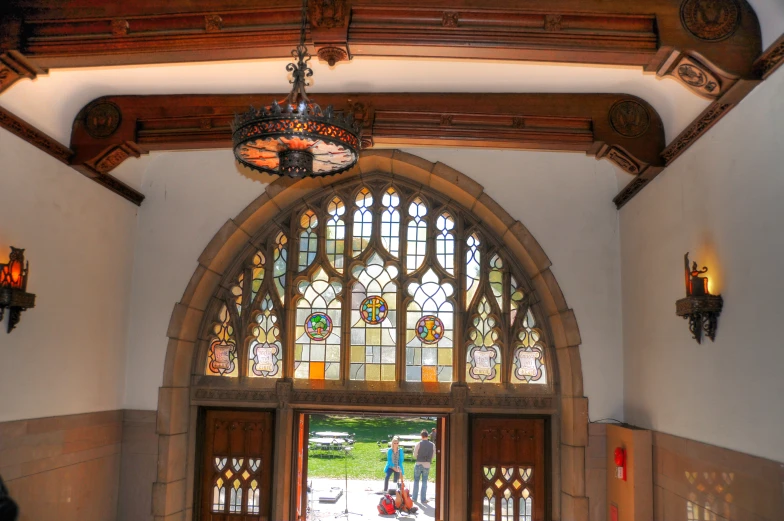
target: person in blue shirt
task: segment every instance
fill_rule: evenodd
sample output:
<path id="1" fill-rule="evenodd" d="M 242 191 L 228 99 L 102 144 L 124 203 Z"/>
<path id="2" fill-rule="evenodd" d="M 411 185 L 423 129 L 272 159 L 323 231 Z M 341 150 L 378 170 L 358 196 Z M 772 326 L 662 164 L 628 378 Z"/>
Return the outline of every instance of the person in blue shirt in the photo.
<path id="1" fill-rule="evenodd" d="M 384 488 L 384 492 L 388 492 L 388 484 L 390 476 L 394 473 L 394 479 L 395 483 L 399 482 L 401 474 L 404 472 L 403 467 L 404 453 L 399 447 L 399 439 L 396 435 L 392 441 L 392 445 L 387 452 L 387 462 L 384 469 L 385 475 Z"/>

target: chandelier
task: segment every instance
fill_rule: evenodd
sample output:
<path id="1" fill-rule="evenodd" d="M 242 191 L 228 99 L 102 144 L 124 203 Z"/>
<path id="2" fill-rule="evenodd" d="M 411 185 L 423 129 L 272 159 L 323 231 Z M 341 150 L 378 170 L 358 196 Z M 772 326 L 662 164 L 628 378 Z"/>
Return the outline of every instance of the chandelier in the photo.
<path id="1" fill-rule="evenodd" d="M 336 113 L 330 105 L 324 110 L 307 96 L 305 87 L 310 85 L 306 80 L 314 75 L 308 64 L 311 58 L 305 45 L 307 17 L 307 0 L 303 0 L 302 21 L 299 45 L 291 52 L 296 61 L 287 65 L 286 70 L 293 75 L 291 93 L 281 102 L 273 101 L 271 105 L 257 109 L 252 107 L 245 113 L 236 116 L 233 126 L 233 148 L 236 159 L 243 165 L 257 171 L 296 178 L 337 174 L 349 169 L 356 164 L 361 144 L 361 127 L 351 114 Z"/>

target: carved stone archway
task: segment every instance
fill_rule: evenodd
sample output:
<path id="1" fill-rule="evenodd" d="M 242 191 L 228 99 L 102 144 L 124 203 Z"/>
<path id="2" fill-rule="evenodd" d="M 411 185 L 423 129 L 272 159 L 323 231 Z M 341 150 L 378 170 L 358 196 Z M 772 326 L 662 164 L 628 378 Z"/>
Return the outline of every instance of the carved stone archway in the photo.
<path id="1" fill-rule="evenodd" d="M 159 437 L 158 476 L 153 488 L 153 514 L 156 520 L 190 520 L 192 516 L 196 450 L 197 410 L 201 401 L 191 383 L 201 373 L 197 345 L 203 316 L 224 274 L 249 242 L 267 222 L 294 203 L 317 191 L 350 178 L 379 172 L 394 177 L 416 181 L 441 193 L 468 209 L 496 233 L 523 268 L 534 286 L 547 321 L 551 342 L 556 358 L 554 374 L 558 401 L 549 413 L 553 420 L 552 452 L 553 480 L 552 519 L 565 521 L 588 520 L 588 499 L 585 495 L 585 451 L 588 441 L 587 399 L 583 395 L 583 384 L 579 348 L 581 341 L 576 319 L 550 269 L 551 262 L 538 243 L 521 222 L 517 221 L 486 193 L 479 183 L 442 163 L 432 163 L 416 156 L 395 150 L 363 152 L 357 167 L 340 175 L 327 178 L 295 180 L 281 177 L 268 186 L 265 192 L 234 218 L 227 221 L 208 244 L 199 258 L 199 263 L 180 301 L 174 307 L 167 333 L 169 339 L 164 370 L 163 385 L 159 391 L 157 430 Z M 288 409 L 290 385 L 279 381 L 277 392 L 255 397 L 252 390 L 232 397 L 233 403 L 274 406 L 279 403 Z M 274 502 L 278 507 L 276 519 L 289 519 L 290 490 L 281 487 L 274 491 Z M 466 519 L 467 512 L 453 511 L 450 516 L 455 521 Z M 291 432 L 278 431 L 277 435 L 290 440 Z M 291 447 L 280 447 L 279 454 Z M 288 467 L 279 472 L 291 472 Z M 274 402 L 266 403 L 272 395 Z"/>

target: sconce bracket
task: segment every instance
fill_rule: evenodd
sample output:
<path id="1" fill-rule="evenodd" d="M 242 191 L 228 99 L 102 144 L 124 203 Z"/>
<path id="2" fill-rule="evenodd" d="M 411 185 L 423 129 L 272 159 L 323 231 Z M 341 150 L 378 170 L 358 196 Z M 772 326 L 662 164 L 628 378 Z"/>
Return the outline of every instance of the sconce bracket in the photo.
<path id="1" fill-rule="evenodd" d="M 719 295 L 706 295 L 704 296 L 694 296 L 682 298 L 676 302 L 676 313 L 677 315 L 689 320 L 689 328 L 695 340 L 699 343 L 701 343 L 703 331 L 708 338 L 714 341 L 717 327 L 717 320 L 723 307 L 723 298 Z"/>
<path id="2" fill-rule="evenodd" d="M 9 319 L 7 331 L 9 333 L 13 330 L 18 323 L 21 317 L 21 312 L 26 310 L 35 306 L 35 295 L 19 289 L 9 288 L 0 288 L 0 321 L 2 321 L 6 307 L 9 309 Z"/>

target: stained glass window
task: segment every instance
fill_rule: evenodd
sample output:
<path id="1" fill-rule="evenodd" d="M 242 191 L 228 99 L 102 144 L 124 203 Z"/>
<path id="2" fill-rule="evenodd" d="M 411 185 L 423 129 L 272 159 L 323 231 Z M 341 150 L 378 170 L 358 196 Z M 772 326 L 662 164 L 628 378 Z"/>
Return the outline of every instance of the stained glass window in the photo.
<path id="1" fill-rule="evenodd" d="M 547 373 L 548 348 L 529 294 L 531 286 L 501 243 L 480 221 L 440 195 L 426 189 L 371 176 L 358 185 L 349 184 L 309 196 L 287 214 L 280 215 L 250 243 L 257 245 L 221 282 L 216 304 L 208 313 L 205 375 L 244 378 L 289 378 L 318 380 L 447 384 L 460 378 L 471 385 L 550 384 Z M 504 488 L 495 489 L 492 511 L 519 507 L 518 496 L 529 484 L 517 470 L 510 482 L 496 475 L 514 493 L 511 502 L 502 504 Z M 231 496 L 235 478 L 223 477 L 225 513 L 237 496 Z M 255 508 L 250 482 L 241 481 L 243 509 Z"/>
<path id="2" fill-rule="evenodd" d="M 301 215 L 300 224 L 302 230 L 300 233 L 299 256 L 299 265 L 298 270 L 302 271 L 311 265 L 315 258 L 317 251 L 318 238 L 317 234 L 318 218 L 312 210 L 308 210 Z"/>
<path id="3" fill-rule="evenodd" d="M 341 274 L 343 270 L 345 237 L 345 227 L 342 217 L 345 213 L 345 207 L 342 201 L 339 197 L 334 197 L 330 202 L 328 206 L 328 213 L 330 217 L 326 225 L 326 249 L 327 257 L 331 265 Z"/>
<path id="4" fill-rule="evenodd" d="M 231 314 L 227 305 L 223 303 L 218 314 L 218 320 L 213 327 L 213 333 L 208 352 L 207 374 L 211 374 L 234 377 L 238 375 L 236 341 L 234 335 L 234 328 L 232 324 Z"/>
<path id="5" fill-rule="evenodd" d="M 448 212 L 443 212 L 437 219 L 436 224 L 438 231 L 436 238 L 436 257 L 441 265 L 450 275 L 454 275 L 454 257 L 455 251 L 453 230 L 455 225 L 454 220 Z"/>
<path id="6" fill-rule="evenodd" d="M 288 240 L 282 232 L 277 234 L 274 247 L 273 262 L 274 280 L 279 299 L 283 303 L 285 300 L 285 291 L 287 264 L 287 244 Z"/>
<path id="7" fill-rule="evenodd" d="M 412 282 L 408 287 L 408 294 L 414 298 L 408 305 L 406 323 L 406 367 L 405 380 L 413 382 L 451 382 L 453 370 L 453 348 L 454 304 L 450 298 L 454 293 L 454 286 L 448 282 L 442 283 L 431 268 L 424 275 L 421 282 Z"/>
<path id="8" fill-rule="evenodd" d="M 385 191 L 382 200 L 382 204 L 385 209 L 382 215 L 381 228 L 381 238 L 384 248 L 395 258 L 399 257 L 400 235 L 400 213 L 398 209 L 400 203 L 400 199 L 396 191 L 391 187 Z"/>
<path id="9" fill-rule="evenodd" d="M 354 213 L 353 238 L 353 255 L 357 256 L 366 248 L 370 240 L 372 232 L 372 222 L 373 216 L 372 211 L 373 197 L 367 188 L 362 188 L 356 198 L 356 210 Z"/>
<path id="10" fill-rule="evenodd" d="M 342 311 L 339 296 L 343 287 L 340 282 L 329 280 L 324 270 L 319 268 L 311 280 L 299 283 L 298 292 L 301 296 L 296 303 L 295 363 L 294 378 L 308 378 L 314 380 L 340 380 L 341 322 Z"/>
<path id="11" fill-rule="evenodd" d="M 271 377 L 278 378 L 282 376 L 282 347 L 277 312 L 274 308 L 273 300 L 267 294 L 261 304 L 260 311 L 256 316 L 252 332 L 254 337 L 250 344 L 249 353 L 250 358 L 249 369 L 249 377 Z"/>
<path id="12" fill-rule="evenodd" d="M 427 225 L 426 216 L 428 212 L 427 207 L 421 199 L 417 197 L 410 205 L 408 211 L 410 218 L 407 231 L 407 252 L 406 267 L 408 272 L 411 273 L 421 266 L 425 258 L 427 242 Z"/>
<path id="13" fill-rule="evenodd" d="M 396 377 L 395 369 L 397 336 L 397 286 L 395 282 L 399 271 L 395 265 L 385 266 L 380 256 L 374 253 L 365 266 L 356 266 L 353 271 L 353 275 L 356 280 L 352 286 L 351 323 L 350 380 L 394 381 Z"/>
<path id="14" fill-rule="evenodd" d="M 467 379 L 485 382 L 500 382 L 501 376 L 501 351 L 498 343 L 500 332 L 498 328 L 498 323 L 495 317 L 491 315 L 491 307 L 486 297 L 482 297 L 477 310 L 477 314 L 472 317 L 472 326 L 469 331 L 469 347 L 467 351 Z"/>
<path id="15" fill-rule="evenodd" d="M 547 384 L 547 378 L 544 354 L 544 347 L 541 342 L 542 332 L 535 327 L 535 318 L 530 308 L 522 319 L 522 324 L 517 333 L 514 355 L 514 364 L 512 372 L 512 383 L 524 383 Z"/>
<path id="16" fill-rule="evenodd" d="M 473 302 L 474 297 L 478 289 L 481 277 L 480 270 L 480 240 L 477 234 L 471 234 L 466 241 L 467 246 L 466 251 L 466 306 L 470 307 Z"/>

